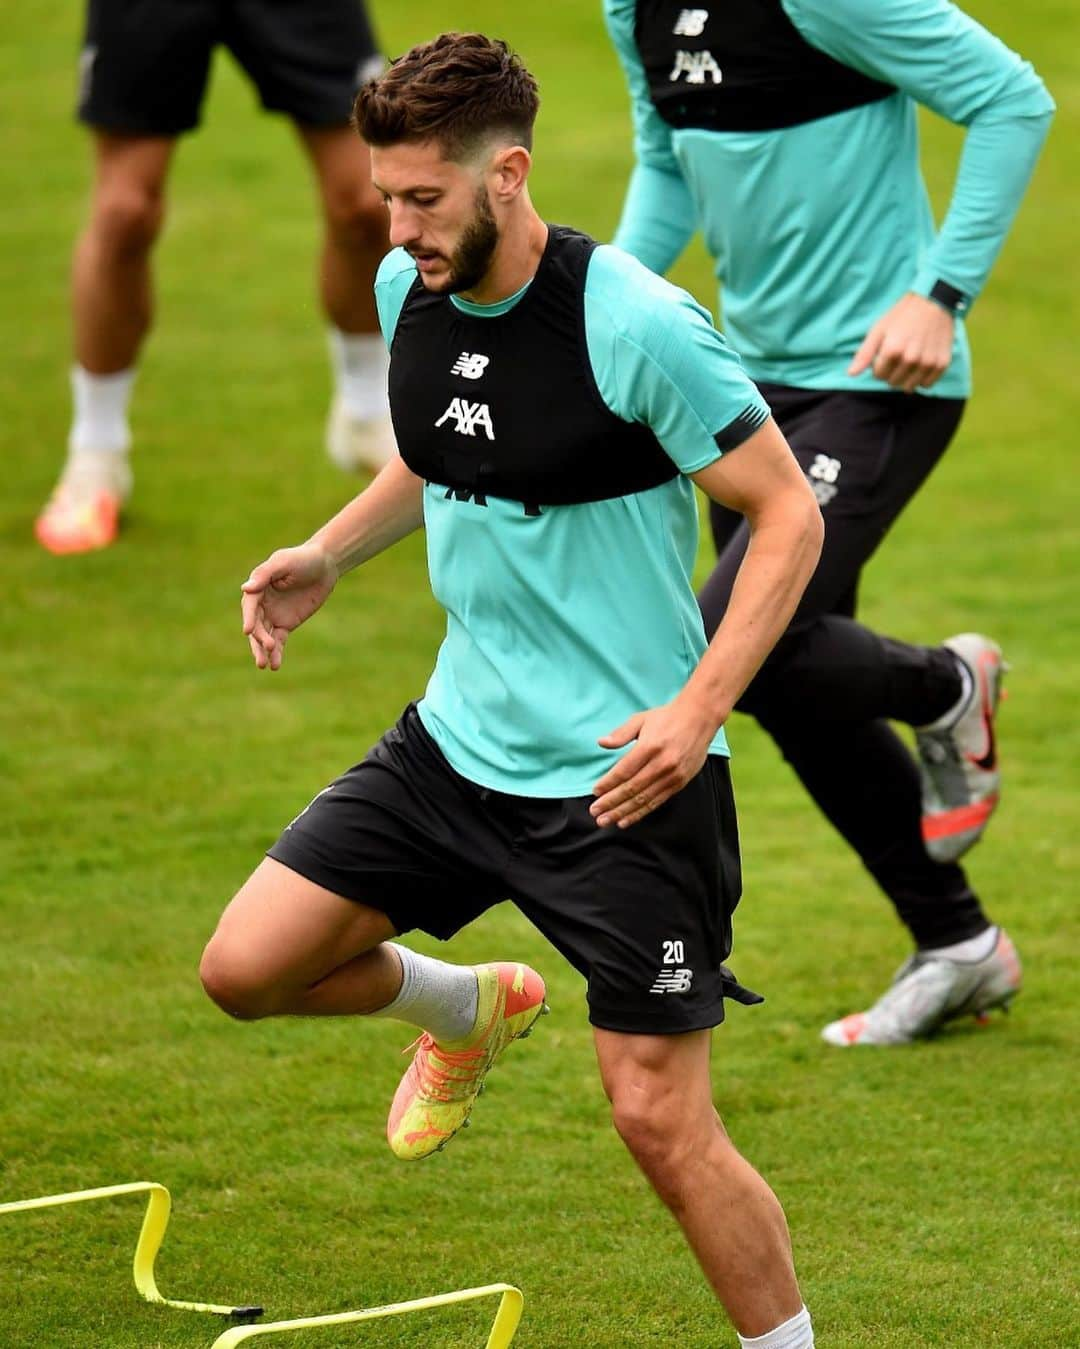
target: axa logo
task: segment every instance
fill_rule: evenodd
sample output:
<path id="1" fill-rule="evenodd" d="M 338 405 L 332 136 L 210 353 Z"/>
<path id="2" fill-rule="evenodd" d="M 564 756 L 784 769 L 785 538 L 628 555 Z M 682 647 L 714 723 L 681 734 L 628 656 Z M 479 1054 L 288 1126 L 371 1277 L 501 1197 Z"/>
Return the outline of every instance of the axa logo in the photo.
<path id="1" fill-rule="evenodd" d="M 709 12 L 703 9 L 682 9 L 679 14 L 673 30 L 674 35 L 681 36 L 697 37 L 702 35 L 708 20 Z"/>
<path id="2" fill-rule="evenodd" d="M 458 375 L 471 380 L 477 380 L 481 378 L 490 362 L 490 357 L 476 353 L 470 353 L 462 351 L 458 357 L 451 369 L 451 375 Z"/>
<path id="3" fill-rule="evenodd" d="M 495 439 L 489 406 L 485 403 L 479 402 L 473 403 L 466 399 L 455 397 L 442 415 L 434 424 L 437 429 L 452 418 L 455 422 L 454 429 L 459 435 L 476 436 L 478 427 L 482 428 L 489 441 Z"/>
<path id="4" fill-rule="evenodd" d="M 674 83 L 685 77 L 686 84 L 705 84 L 707 79 L 711 79 L 713 84 L 719 84 L 723 78 L 721 70 L 710 51 L 692 52 L 678 50 L 675 55 L 675 60 L 669 79 Z"/>

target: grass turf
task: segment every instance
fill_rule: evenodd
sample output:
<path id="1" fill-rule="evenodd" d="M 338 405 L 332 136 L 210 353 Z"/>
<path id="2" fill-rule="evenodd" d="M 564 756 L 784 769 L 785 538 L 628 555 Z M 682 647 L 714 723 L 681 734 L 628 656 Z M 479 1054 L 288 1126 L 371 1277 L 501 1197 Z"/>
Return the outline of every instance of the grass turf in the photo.
<path id="1" fill-rule="evenodd" d="M 470 1134 L 423 1167 L 394 1164 L 381 1135 L 408 1030 L 386 1023 L 230 1023 L 206 1002 L 194 976 L 198 953 L 221 908 L 281 825 L 421 690 L 441 631 L 416 537 L 344 584 L 326 614 L 294 640 L 280 676 L 257 677 L 237 629 L 237 584 L 271 547 L 300 538 L 342 503 L 349 489 L 320 451 L 328 379 L 312 280 L 317 229 L 310 183 L 287 125 L 255 113 L 247 84 L 219 57 L 204 130 L 182 146 L 159 263 L 159 320 L 134 400 L 138 488 L 121 546 L 99 556 L 54 560 L 33 546 L 29 524 L 52 483 L 66 433 L 67 265 L 88 182 L 86 144 L 70 123 L 78 7 L 30 0 L 0 36 L 5 155 L 0 162 L 1 436 L 9 484 L 0 503 L 0 553 L 6 594 L 0 715 L 0 1201 L 139 1178 L 170 1185 L 176 1206 L 157 1274 L 167 1296 L 263 1302 L 272 1317 L 330 1312 L 506 1278 L 526 1291 L 521 1349 L 734 1343 L 679 1236 L 611 1134 L 594 1067 L 580 981 L 509 908 L 490 913 L 448 948 L 456 960 L 523 956 L 548 974 L 554 1013 L 494 1076 Z M 1059 120 L 1018 227 L 971 322 L 979 389 L 956 446 L 867 573 L 862 602 L 867 621 L 919 641 L 971 626 L 998 634 L 1015 666 L 1001 733 L 1008 775 L 1005 806 L 970 867 L 990 911 L 1010 928 L 1027 963 L 1027 989 L 1008 1023 L 959 1028 L 911 1050 L 843 1055 L 818 1042 L 819 1025 L 877 995 L 905 948 L 895 920 L 750 723 L 733 725 L 747 880 L 733 963 L 770 1000 L 758 1011 L 736 1009 L 715 1043 L 715 1097 L 732 1134 L 785 1200 L 820 1344 L 846 1348 L 1074 1344 L 1076 1098 L 1067 1067 L 1075 1052 L 1076 656 L 1077 479 L 1071 461 L 1080 401 L 1074 367 L 1079 78 L 1073 59 L 1080 23 L 1065 0 L 1028 10 L 980 0 L 973 11 L 1036 62 L 1060 101 Z M 416 2 L 378 15 L 391 52 L 452 23 L 507 35 L 536 70 L 544 92 L 534 196 L 545 216 L 609 235 L 630 159 L 624 93 L 594 5 L 561 0 L 509 19 L 502 4 Z M 0 1218 L 0 1345 L 208 1346 L 217 1324 L 140 1304 L 127 1272 L 141 1201 Z M 462 1345 L 483 1342 L 484 1311 L 464 1310 L 291 1339 L 296 1344 Z M 947 193 L 958 134 L 928 122 L 927 160 L 939 204 Z M 708 265 L 697 247 L 675 275 L 711 301 Z"/>

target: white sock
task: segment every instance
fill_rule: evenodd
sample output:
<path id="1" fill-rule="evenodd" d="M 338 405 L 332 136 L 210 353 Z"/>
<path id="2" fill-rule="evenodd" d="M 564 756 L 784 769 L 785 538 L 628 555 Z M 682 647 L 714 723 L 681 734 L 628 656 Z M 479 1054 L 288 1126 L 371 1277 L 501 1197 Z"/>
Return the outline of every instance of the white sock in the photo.
<path id="1" fill-rule="evenodd" d="M 814 1343 L 813 1330 L 809 1313 L 804 1306 L 796 1315 L 763 1335 L 749 1338 L 738 1334 L 739 1343 L 744 1349 L 813 1349 Z"/>
<path id="2" fill-rule="evenodd" d="M 944 713 L 931 723 L 915 729 L 923 731 L 939 731 L 951 727 L 967 709 L 974 693 L 974 681 L 972 672 L 966 663 L 952 652 L 961 680 L 961 692 L 957 701 Z"/>
<path id="3" fill-rule="evenodd" d="M 380 333 L 347 334 L 333 326 L 329 331 L 329 341 L 336 388 L 349 416 L 360 421 L 373 420 L 388 414 L 387 380 L 390 354 Z"/>
<path id="4" fill-rule="evenodd" d="M 136 372 L 134 368 L 108 375 L 93 374 L 76 364 L 71 370 L 71 382 L 74 405 L 74 416 L 68 443 L 70 452 L 127 452 L 131 441 L 127 412 Z"/>
<path id="5" fill-rule="evenodd" d="M 968 939 L 939 948 L 929 948 L 925 953 L 953 960 L 969 962 L 983 960 L 991 954 L 996 945 L 999 931 L 996 926 L 991 926 L 982 932 Z"/>
<path id="6" fill-rule="evenodd" d="M 400 1020 L 428 1031 L 438 1041 L 454 1041 L 465 1037 L 473 1030 L 478 1012 L 478 985 L 475 971 L 469 966 L 454 965 L 418 953 L 396 943 L 387 943 L 397 954 L 402 963 L 403 981 L 399 993 L 391 1003 L 371 1014 Z"/>

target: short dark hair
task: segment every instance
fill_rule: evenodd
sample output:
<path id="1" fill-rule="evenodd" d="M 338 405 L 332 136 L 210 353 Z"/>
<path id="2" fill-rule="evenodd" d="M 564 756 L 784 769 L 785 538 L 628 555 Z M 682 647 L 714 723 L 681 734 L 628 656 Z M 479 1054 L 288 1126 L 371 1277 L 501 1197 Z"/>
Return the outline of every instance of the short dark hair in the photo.
<path id="1" fill-rule="evenodd" d="M 417 46 L 393 62 L 383 74 L 363 85 L 355 98 L 353 124 L 367 143 L 380 148 L 408 141 L 438 140 L 445 158 L 464 160 L 479 142 L 494 134 L 506 134 L 515 143 L 531 150 L 532 130 L 539 105 L 538 83 L 505 42 L 476 33 L 449 32 Z"/>

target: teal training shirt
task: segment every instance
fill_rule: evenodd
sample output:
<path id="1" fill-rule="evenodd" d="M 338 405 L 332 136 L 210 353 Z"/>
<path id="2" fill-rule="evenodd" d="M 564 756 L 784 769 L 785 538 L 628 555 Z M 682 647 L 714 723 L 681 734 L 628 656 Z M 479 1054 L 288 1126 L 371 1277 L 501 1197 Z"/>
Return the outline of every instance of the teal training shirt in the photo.
<path id="1" fill-rule="evenodd" d="M 753 379 L 807 388 L 885 391 L 890 387 L 869 373 L 849 377 L 847 367 L 872 324 L 909 290 L 926 296 L 939 280 L 964 295 L 963 313 L 976 298 L 1006 237 L 1049 125 L 1054 104 L 1032 67 L 947 0 L 782 0 L 783 10 L 805 41 L 842 63 L 897 88 L 890 97 L 779 130 L 744 132 L 674 129 L 660 117 L 652 102 L 635 39 L 636 0 L 604 0 L 609 29 L 629 82 L 634 116 L 636 163 L 615 242 L 660 273 L 667 270 L 700 226 L 722 286 L 724 326 Z M 918 160 L 917 102 L 968 129 L 953 196 L 941 229 L 936 231 Z M 927 394 L 962 398 L 970 392 L 970 359 L 963 323 L 958 320 L 952 364 Z M 672 14 L 709 15 L 672 6 Z"/>
<path id="2" fill-rule="evenodd" d="M 746 439 L 768 419 L 768 410 L 731 349 L 693 299 L 614 247 L 599 246 L 589 260 L 585 286 L 585 330 L 589 360 L 603 401 L 615 416 L 649 426 L 681 473 L 660 486 L 626 496 L 581 504 L 543 507 L 539 515 L 524 514 L 521 503 L 487 495 L 486 504 L 450 499 L 441 487 L 425 484 L 424 513 L 432 590 L 447 614 L 447 630 L 418 713 L 454 770 L 478 785 L 516 795 L 556 798 L 590 795 L 596 782 L 627 750 L 604 750 L 595 742 L 636 712 L 664 704 L 678 695 L 706 649 L 705 631 L 690 582 L 699 540 L 694 487 L 684 475 L 708 466 L 726 450 Z M 416 272 L 414 261 L 400 248 L 383 260 L 374 286 L 380 321 L 388 346 Z M 454 295 L 451 302 L 468 315 L 492 319 L 512 308 L 527 288 L 499 304 L 479 307 Z M 710 753 L 728 754 L 722 730 L 712 741 Z"/>

